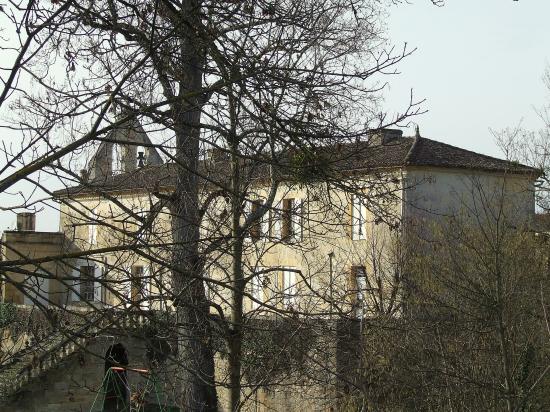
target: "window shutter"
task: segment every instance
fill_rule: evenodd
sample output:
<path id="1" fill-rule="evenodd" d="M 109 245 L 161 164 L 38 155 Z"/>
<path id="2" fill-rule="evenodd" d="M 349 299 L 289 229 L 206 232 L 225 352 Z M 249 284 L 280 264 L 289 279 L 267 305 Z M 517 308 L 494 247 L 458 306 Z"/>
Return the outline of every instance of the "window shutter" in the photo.
<path id="1" fill-rule="evenodd" d="M 295 206 L 292 212 L 292 226 L 293 224 L 292 230 L 293 236 L 295 241 L 303 241 L 303 199 L 295 199 Z"/>
<path id="2" fill-rule="evenodd" d="M 80 297 L 81 289 L 80 287 L 81 283 L 81 278 L 80 267 L 86 263 L 82 261 L 78 260 L 74 263 L 75 267 L 71 272 L 73 277 L 72 288 L 70 291 L 69 302 L 77 302 L 81 301 Z"/>
<path id="3" fill-rule="evenodd" d="M 356 240 L 361 239 L 366 239 L 366 232 L 365 234 L 366 227 L 366 213 L 367 209 L 360 197 L 353 195 L 351 203 L 351 235 L 352 239 Z"/>
<path id="4" fill-rule="evenodd" d="M 264 236 L 268 236 L 269 234 L 270 224 L 269 220 L 270 215 L 270 211 L 265 211 L 266 206 L 264 205 L 266 204 L 262 204 L 263 209 L 264 213 L 262 216 L 260 224 L 261 231 L 261 235 Z"/>
<path id="5" fill-rule="evenodd" d="M 143 278 L 141 282 L 142 292 L 142 296 L 143 300 L 141 306 L 144 309 L 149 309 L 150 307 L 150 292 L 151 278 L 150 280 L 151 273 L 151 269 L 149 265 L 148 265 L 144 267 L 143 276 Z"/>
<path id="6" fill-rule="evenodd" d="M 120 296 L 122 300 L 123 305 L 127 307 L 131 306 L 132 298 L 132 289 L 131 268 L 125 268 L 123 275 L 124 276 L 123 280 L 120 284 Z"/>
<path id="7" fill-rule="evenodd" d="M 96 280 L 95 282 L 94 280 L 94 301 L 99 302 L 101 302 L 102 294 L 102 288 L 101 283 L 97 281 L 101 276 L 101 272 L 100 268 L 96 265 L 95 264 L 93 271 L 94 269 L 93 275 Z"/>
<path id="8" fill-rule="evenodd" d="M 281 202 L 277 202 L 279 203 L 276 203 L 275 207 L 272 212 L 272 236 L 274 240 L 280 240 L 281 238 L 282 223 L 281 220 Z"/>
<path id="9" fill-rule="evenodd" d="M 105 256 L 103 259 L 103 264 L 101 267 L 101 277 L 103 281 L 103 282 L 107 282 L 107 274 L 109 273 L 108 266 L 107 258 Z M 107 288 L 103 285 L 101 288 L 101 301 L 103 304 L 107 304 Z"/>
<path id="10" fill-rule="evenodd" d="M 357 204 L 356 206 L 357 200 L 356 195 L 352 195 L 351 200 L 351 238 L 355 240 L 357 236 Z"/>
<path id="11" fill-rule="evenodd" d="M 361 219 L 362 235 L 361 239 L 366 239 L 367 237 L 367 232 L 366 234 L 367 228 L 367 208 L 363 201 L 361 204 Z"/>
<path id="12" fill-rule="evenodd" d="M 248 200 L 245 200 L 244 207 L 244 218 L 245 222 L 250 216 L 252 211 L 252 202 Z M 251 231 L 251 227 L 249 227 L 245 235 L 245 240 L 251 240 L 251 236 L 250 231 Z"/>
<path id="13" fill-rule="evenodd" d="M 90 221 L 88 227 L 88 238 L 89 244 L 94 247 L 97 243 L 97 235 L 96 214 L 96 210 L 95 208 L 91 210 L 91 216 Z"/>
<path id="14" fill-rule="evenodd" d="M 263 214 L 261 217 L 257 217 L 251 225 L 249 231 L 250 237 L 255 240 L 261 239 L 264 234 L 263 229 L 263 225 L 264 219 Z M 265 207 L 262 200 L 257 200 L 251 204 L 251 214 L 257 215 L 263 212 Z"/>
<path id="15" fill-rule="evenodd" d="M 345 221 L 348 222 L 344 225 L 346 226 L 346 231 L 349 238 L 353 239 L 353 204 L 354 196 L 350 195 L 349 201 L 347 205 L 346 212 L 346 217 Z"/>

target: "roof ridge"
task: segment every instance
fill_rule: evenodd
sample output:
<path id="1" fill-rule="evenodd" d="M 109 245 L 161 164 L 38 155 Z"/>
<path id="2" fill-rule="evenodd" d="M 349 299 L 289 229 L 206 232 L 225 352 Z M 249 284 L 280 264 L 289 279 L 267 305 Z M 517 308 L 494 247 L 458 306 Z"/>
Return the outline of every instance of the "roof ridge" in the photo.
<path id="1" fill-rule="evenodd" d="M 408 164 L 409 162 L 410 157 L 412 156 L 412 152 L 414 151 L 417 145 L 418 140 L 422 138 L 423 137 L 417 136 L 416 135 L 413 139 L 413 141 L 410 148 L 405 157 L 403 161 L 403 164 L 404 166 Z"/>
<path id="2" fill-rule="evenodd" d="M 449 147 L 465 152 L 473 154 L 477 156 L 480 156 L 484 158 L 493 160 L 502 163 L 510 164 L 510 165 L 523 167 L 535 170 L 539 170 L 536 168 L 516 161 L 505 159 L 503 159 L 482 153 L 472 150 L 467 149 L 457 146 L 444 142 L 428 138 L 422 137 L 425 140 Z"/>

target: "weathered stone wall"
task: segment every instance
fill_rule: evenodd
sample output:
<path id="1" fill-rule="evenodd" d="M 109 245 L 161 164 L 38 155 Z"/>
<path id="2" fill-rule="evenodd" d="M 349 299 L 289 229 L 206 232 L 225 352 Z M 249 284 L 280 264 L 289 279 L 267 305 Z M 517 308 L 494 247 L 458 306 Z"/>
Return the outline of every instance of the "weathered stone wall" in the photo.
<path id="1" fill-rule="evenodd" d="M 243 378 L 245 385 L 242 396 L 244 411 L 264 412 L 271 411 L 329 411 L 338 410 L 338 396 L 347 391 L 339 380 L 344 376 L 346 381 L 353 380 L 354 359 L 353 353 L 357 343 L 354 339 L 351 325 L 340 322 L 318 321 L 308 326 L 296 320 L 260 322 L 250 329 L 243 359 Z M 150 369 L 148 346 L 143 331 L 136 330 L 137 335 L 115 338 L 107 333 L 89 340 L 87 345 L 26 384 L 5 404 L 0 406 L 0 411 L 28 412 L 79 411 L 101 411 L 103 397 L 98 395 L 103 380 L 104 356 L 110 345 L 120 342 L 127 348 L 131 368 Z M 158 378 L 159 399 L 161 404 L 174 405 L 178 385 L 174 363 L 168 360 L 155 370 Z M 218 391 L 220 411 L 229 411 L 227 356 L 221 342 L 216 357 L 216 379 L 219 383 Z M 133 395 L 139 387 L 143 388 L 148 381 L 137 372 L 128 372 L 129 381 Z M 147 398 L 150 403 L 156 403 L 156 393 L 152 389 Z M 285 332 L 294 337 L 284 337 Z M 91 408 L 97 396 L 97 403 Z"/>
<path id="2" fill-rule="evenodd" d="M 53 260 L 38 264 L 29 264 L 21 265 L 21 269 L 28 270 L 29 274 L 34 273 L 40 274 L 39 278 L 19 273 L 6 272 L 5 276 L 9 279 L 2 283 L 2 302 L 11 302 L 17 304 L 23 304 L 25 300 L 21 288 L 25 286 L 27 293 L 38 290 L 37 281 L 43 279 L 47 281 L 43 286 L 45 294 L 51 303 L 58 305 L 67 304 L 67 286 L 60 279 L 65 278 L 70 272 L 68 265 L 70 261 L 63 263 L 57 260 Z M 73 246 L 62 233 L 52 232 L 45 232 L 3 231 L 2 238 L 1 259 L 17 261 L 25 259 L 34 259 L 49 256 L 61 256 L 67 253 L 74 251 Z"/>
<path id="3" fill-rule="evenodd" d="M 101 411 L 103 397 L 97 396 L 103 381 L 104 361 L 103 357 L 111 344 L 119 342 L 126 346 L 129 355 L 130 367 L 135 368 L 147 368 L 146 349 L 143 340 L 130 337 L 115 339 L 106 336 L 97 338 L 90 344 L 52 368 L 46 373 L 34 379 L 4 405 L 0 407 L 0 411 L 27 412 L 68 412 Z M 129 385 L 134 388 L 146 386 L 146 380 L 143 375 L 136 372 L 128 372 Z M 95 407 L 91 409 L 96 397 L 97 401 Z M 150 396 L 155 395 L 151 391 Z"/>

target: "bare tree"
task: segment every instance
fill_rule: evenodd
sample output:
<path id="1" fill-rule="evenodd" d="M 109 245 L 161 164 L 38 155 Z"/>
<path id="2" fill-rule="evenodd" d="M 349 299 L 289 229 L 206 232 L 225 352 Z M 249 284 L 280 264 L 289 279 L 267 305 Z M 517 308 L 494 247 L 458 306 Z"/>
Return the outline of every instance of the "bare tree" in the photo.
<path id="1" fill-rule="evenodd" d="M 392 69 L 409 51 L 388 49 L 380 37 L 380 10 L 377 2 L 332 0 L 271 2 L 267 1 L 221 2 L 186 1 L 123 2 L 110 0 L 102 2 L 31 2 L 2 8 L 18 44 L 13 46 L 15 58 L 5 77 L 0 106 L 12 109 L 4 126 L 17 130 L 20 148 L 4 148 L 7 163 L 0 186 L 3 192 L 22 180 L 31 180 L 36 172 L 51 175 L 67 186 L 78 185 L 89 194 L 113 203 L 107 215 L 69 190 L 60 198 L 76 232 L 92 224 L 112 234 L 110 247 L 94 242 L 66 257 L 91 259 L 106 265 L 108 272 L 131 267 L 130 252 L 151 260 L 160 268 L 140 277 L 156 280 L 164 270 L 171 271 L 171 289 L 159 282 L 159 290 L 177 307 L 179 344 L 178 356 L 183 408 L 190 410 L 213 410 L 217 409 L 210 309 L 214 304 L 207 299 L 204 280 L 229 292 L 230 318 L 221 322 L 229 345 L 231 408 L 237 410 L 241 406 L 243 325 L 243 299 L 253 278 L 243 269 L 259 266 L 247 257 L 253 248 L 246 239 L 267 214 L 288 213 L 274 202 L 281 182 L 292 182 L 296 186 L 314 180 L 327 182 L 329 188 L 359 192 L 366 188 L 344 181 L 336 165 L 350 156 L 347 152 L 330 159 L 321 155 L 323 147 L 364 139 L 367 128 L 379 129 L 399 123 L 420 111 L 412 99 L 402 113 L 390 118 L 376 109 L 382 86 L 378 76 Z M 157 179 L 152 186 L 139 186 L 147 191 L 146 213 L 111 194 L 124 185 L 98 165 L 99 157 L 84 163 L 92 149 L 142 145 L 118 139 L 116 131 L 133 126 L 138 119 L 157 141 L 148 144 L 174 165 L 175 180 L 163 188 Z M 205 217 L 219 200 L 228 199 L 225 217 L 213 222 L 219 231 L 200 236 Z M 208 279 L 207 271 L 224 252 L 230 256 L 231 268 L 227 281 Z M 103 285 L 122 302 L 128 299 L 118 286 L 129 287 L 121 280 Z M 258 204 L 258 179 L 264 179 L 262 206 L 248 213 L 246 204 Z M 221 153 L 222 161 L 213 168 L 204 158 L 212 150 Z M 153 224 L 162 214 L 170 216 L 171 230 Z M 38 181 L 34 186 L 51 195 L 49 187 Z M 106 264 L 100 256 L 109 252 L 114 259 Z M 88 170 L 82 176 L 74 166 L 79 163 Z M 69 275 L 61 281 L 70 289 L 73 280 Z M 377 200 L 365 198 L 373 210 L 377 209 Z M 3 264 L 13 270 L 20 261 Z M 22 207 L 32 206 L 24 200 Z"/>

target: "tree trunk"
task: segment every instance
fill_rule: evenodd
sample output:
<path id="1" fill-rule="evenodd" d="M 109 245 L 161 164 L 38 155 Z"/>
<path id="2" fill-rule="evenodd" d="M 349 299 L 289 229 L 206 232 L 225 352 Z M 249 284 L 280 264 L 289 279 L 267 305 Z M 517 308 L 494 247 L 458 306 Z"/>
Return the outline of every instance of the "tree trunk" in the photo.
<path id="1" fill-rule="evenodd" d="M 172 230 L 174 243 L 173 256 L 173 282 L 178 323 L 178 359 L 180 363 L 178 374 L 181 381 L 181 407 L 187 411 L 216 411 L 217 407 L 211 329 L 209 321 L 209 306 L 206 296 L 203 281 L 196 277 L 202 275 L 202 267 L 199 256 L 199 184 L 197 172 L 199 161 L 200 138 L 201 96 L 197 93 L 195 98 L 180 101 L 172 106 L 176 141 L 177 179 L 172 209 L 173 213 Z M 191 28 L 200 24 L 200 2 L 196 0 L 186 0 L 182 6 L 182 17 L 188 21 L 187 35 L 181 37 L 181 52 L 182 78 L 179 89 L 179 96 L 201 91 L 203 74 L 204 54 L 200 41 Z"/>
<path id="2" fill-rule="evenodd" d="M 231 320 L 229 342 L 230 403 L 231 411 L 237 411 L 240 407 L 241 385 L 241 366 L 243 331 L 243 298 L 245 283 L 243 276 L 243 246 L 244 234 L 240 225 L 240 219 L 242 212 L 242 205 L 243 201 L 240 182 L 240 168 L 239 161 L 236 151 L 236 147 L 233 147 L 232 160 L 231 164 L 232 182 L 231 187 L 233 192 L 232 197 L 232 232 L 233 236 L 232 255 L 232 297 Z"/>

